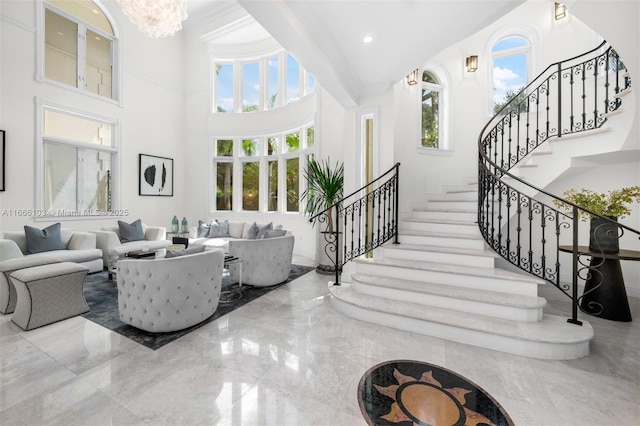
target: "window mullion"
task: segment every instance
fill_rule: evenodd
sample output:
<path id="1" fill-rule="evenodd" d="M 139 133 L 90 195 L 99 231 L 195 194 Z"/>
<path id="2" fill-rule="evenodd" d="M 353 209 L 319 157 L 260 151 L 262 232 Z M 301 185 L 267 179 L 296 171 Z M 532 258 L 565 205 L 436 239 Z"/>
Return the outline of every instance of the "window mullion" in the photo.
<path id="1" fill-rule="evenodd" d="M 77 87 L 82 90 L 86 90 L 86 27 L 82 24 L 78 22 L 78 41 L 77 50 L 78 54 L 77 69 Z"/>

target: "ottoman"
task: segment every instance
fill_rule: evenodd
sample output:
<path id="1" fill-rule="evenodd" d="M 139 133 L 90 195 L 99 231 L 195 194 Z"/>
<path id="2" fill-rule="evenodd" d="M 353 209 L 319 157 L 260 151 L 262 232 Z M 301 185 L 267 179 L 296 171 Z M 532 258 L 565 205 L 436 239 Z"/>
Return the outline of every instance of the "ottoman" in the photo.
<path id="1" fill-rule="evenodd" d="M 83 291 L 83 282 L 89 270 L 86 266 L 69 262 L 62 262 L 23 269 L 11 273 L 10 278 L 16 290 L 17 298 L 16 307 L 11 320 L 26 331 L 72 317 L 86 312 L 90 309 L 84 298 Z"/>

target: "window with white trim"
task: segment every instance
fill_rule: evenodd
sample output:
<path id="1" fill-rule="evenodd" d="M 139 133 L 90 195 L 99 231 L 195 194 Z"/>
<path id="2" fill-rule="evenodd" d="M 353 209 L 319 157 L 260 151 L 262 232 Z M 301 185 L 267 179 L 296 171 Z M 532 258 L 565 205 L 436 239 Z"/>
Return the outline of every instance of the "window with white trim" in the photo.
<path id="1" fill-rule="evenodd" d="M 122 215 L 114 211 L 117 207 L 114 185 L 118 180 L 116 175 L 119 151 L 116 139 L 117 129 L 116 121 L 73 111 L 45 104 L 41 106 L 41 124 L 40 128 L 41 140 L 37 154 L 41 172 L 37 182 L 39 198 L 37 207 L 45 212 L 47 216 L 87 216 Z"/>
<path id="2" fill-rule="evenodd" d="M 299 198 L 303 189 L 302 170 L 314 149 L 314 125 L 309 125 L 281 133 L 249 138 L 217 139 L 213 140 L 213 165 L 215 185 L 215 199 L 213 209 L 217 211 L 299 212 L 300 208 Z M 233 185 L 236 181 L 240 185 Z"/>
<path id="3" fill-rule="evenodd" d="M 531 42 L 525 37 L 518 35 L 510 35 L 500 39 L 491 46 L 492 98 L 492 112 L 495 114 L 510 100 L 518 94 L 529 82 L 529 75 L 531 47 Z"/>
<path id="4" fill-rule="evenodd" d="M 443 148 L 442 127 L 442 117 L 443 111 L 442 107 L 443 87 L 437 75 L 431 70 L 425 69 L 422 74 L 421 87 L 421 146 L 427 148 Z"/>
<path id="5" fill-rule="evenodd" d="M 117 43 L 112 24 L 101 8 L 91 0 L 47 0 L 42 2 L 44 31 L 42 37 L 44 50 L 39 73 L 39 79 L 55 82 L 110 99 L 119 99 L 115 77 L 114 60 Z"/>
<path id="6" fill-rule="evenodd" d="M 275 54 L 271 53 L 260 58 L 249 60 L 236 60 L 230 61 L 214 60 L 213 92 L 214 106 L 214 111 L 218 113 L 234 113 L 262 111 L 281 107 L 298 100 L 315 89 L 315 79 L 302 68 L 297 60 L 290 54 L 284 51 Z"/>

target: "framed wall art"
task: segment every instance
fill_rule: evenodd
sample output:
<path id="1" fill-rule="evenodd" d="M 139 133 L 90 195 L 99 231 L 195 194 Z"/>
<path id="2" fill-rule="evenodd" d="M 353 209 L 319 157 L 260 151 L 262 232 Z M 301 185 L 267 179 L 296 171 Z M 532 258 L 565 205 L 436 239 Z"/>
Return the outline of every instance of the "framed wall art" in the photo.
<path id="1" fill-rule="evenodd" d="M 173 196 L 173 159 L 143 154 L 139 154 L 139 195 L 150 196 Z"/>
<path id="2" fill-rule="evenodd" d="M 5 191 L 5 131 L 0 129 L 0 191 Z"/>

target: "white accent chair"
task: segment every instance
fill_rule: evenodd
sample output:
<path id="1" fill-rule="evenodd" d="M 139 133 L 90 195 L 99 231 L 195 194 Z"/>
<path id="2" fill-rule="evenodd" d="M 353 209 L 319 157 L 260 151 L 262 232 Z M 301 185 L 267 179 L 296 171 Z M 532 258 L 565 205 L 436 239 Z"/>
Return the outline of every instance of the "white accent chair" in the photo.
<path id="1" fill-rule="evenodd" d="M 137 328 L 150 332 L 169 332 L 184 329 L 200 323 L 213 315 L 217 308 L 220 297 L 224 257 L 224 251 L 220 249 L 213 249 L 199 253 L 169 258 L 147 260 L 143 259 L 128 259 L 118 261 L 117 270 L 118 304 L 121 321 Z"/>
<path id="2" fill-rule="evenodd" d="M 96 231 L 89 231 L 96 235 L 96 247 L 102 250 L 103 256 L 103 265 L 110 270 L 115 269 L 115 263 L 127 253 L 131 252 L 145 250 L 152 251 L 164 250 L 172 243 L 166 239 L 166 227 L 147 226 L 142 224 L 145 240 L 127 242 L 121 244 L 119 226 L 102 227 Z"/>
<path id="3" fill-rule="evenodd" d="M 229 254 L 242 259 L 242 284 L 263 287 L 275 285 L 281 283 L 287 279 L 290 273 L 295 239 L 293 235 L 284 235 L 286 236 L 253 240 L 229 240 Z M 230 265 L 229 269 L 232 280 L 239 282 L 239 266 Z"/>

